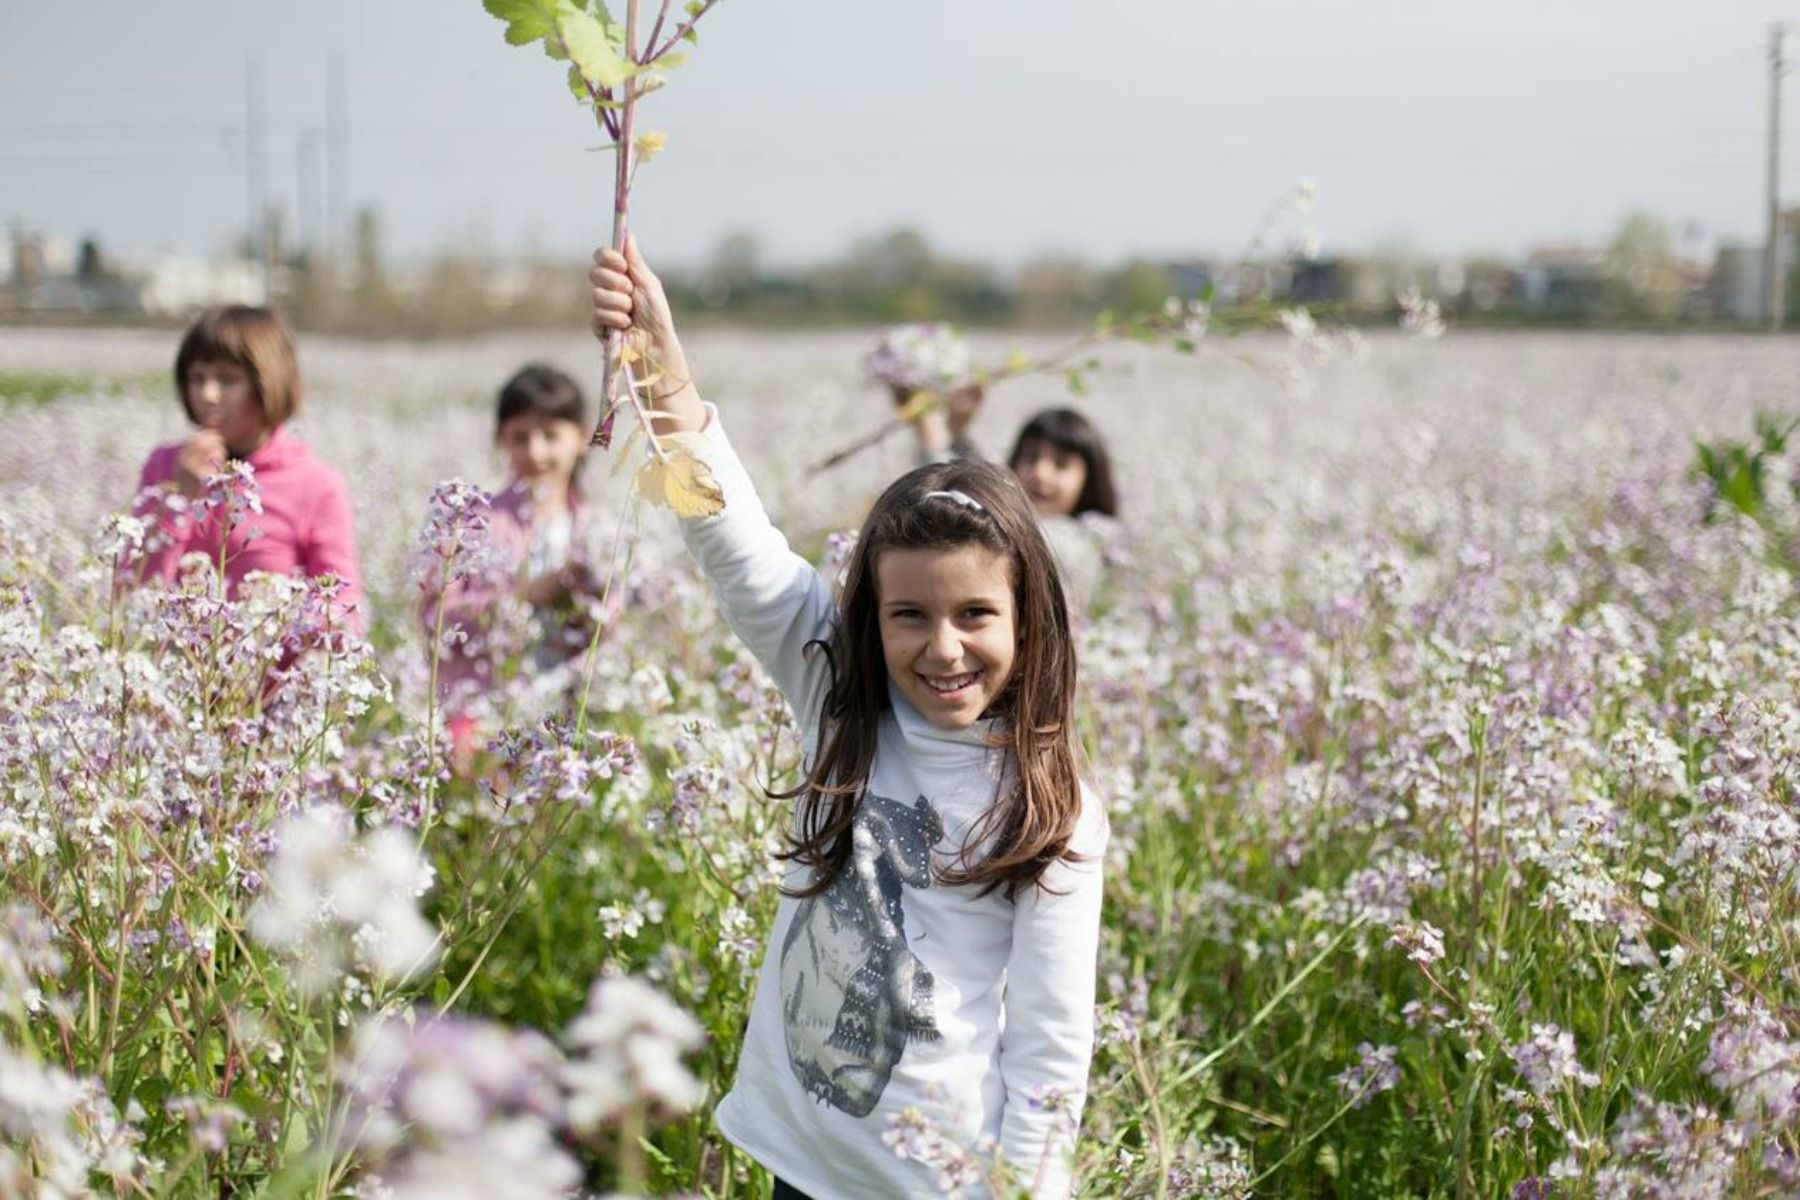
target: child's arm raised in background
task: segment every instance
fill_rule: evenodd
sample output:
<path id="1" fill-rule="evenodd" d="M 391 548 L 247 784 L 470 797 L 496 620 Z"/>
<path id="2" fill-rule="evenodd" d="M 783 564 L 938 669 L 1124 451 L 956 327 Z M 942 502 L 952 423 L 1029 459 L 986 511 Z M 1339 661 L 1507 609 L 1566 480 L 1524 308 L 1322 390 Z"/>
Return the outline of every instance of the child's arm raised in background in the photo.
<path id="1" fill-rule="evenodd" d="M 641 329 L 648 342 L 652 369 L 662 377 L 650 387 L 646 405 L 656 414 L 656 434 L 687 433 L 698 435 L 692 448 L 711 470 L 725 497 L 725 510 L 714 516 L 682 521 L 684 540 L 713 584 L 728 623 L 780 686 L 803 729 L 813 732 L 829 678 L 826 654 L 808 650 L 809 643 L 829 637 L 837 612 L 830 588 L 811 564 L 794 552 L 769 519 L 744 468 L 724 434 L 715 411 L 701 400 L 675 328 L 663 287 L 630 241 L 624 255 L 607 247 L 596 252 L 590 278 L 593 285 L 593 329 L 600 337 L 610 330 Z"/>

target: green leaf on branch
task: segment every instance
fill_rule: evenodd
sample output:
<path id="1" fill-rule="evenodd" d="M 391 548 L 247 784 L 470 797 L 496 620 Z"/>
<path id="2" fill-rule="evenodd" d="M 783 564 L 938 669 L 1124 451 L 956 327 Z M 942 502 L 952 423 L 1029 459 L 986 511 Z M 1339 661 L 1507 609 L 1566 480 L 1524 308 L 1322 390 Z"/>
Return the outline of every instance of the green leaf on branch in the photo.
<path id="1" fill-rule="evenodd" d="M 556 12 L 556 29 L 572 61 L 586 79 L 597 86 L 609 89 L 620 88 L 635 69 L 615 48 L 608 34 L 608 27 L 592 14 L 567 0 L 561 0 Z"/>
<path id="2" fill-rule="evenodd" d="M 504 37 L 510 45 L 523 46 L 548 38 L 555 28 L 557 5 L 556 0 L 483 0 L 483 7 L 491 15 L 508 23 Z"/>
<path id="3" fill-rule="evenodd" d="M 1080 371 L 1071 370 L 1065 374 L 1065 381 L 1071 392 L 1078 396 L 1086 396 L 1088 392 L 1084 377 Z"/>

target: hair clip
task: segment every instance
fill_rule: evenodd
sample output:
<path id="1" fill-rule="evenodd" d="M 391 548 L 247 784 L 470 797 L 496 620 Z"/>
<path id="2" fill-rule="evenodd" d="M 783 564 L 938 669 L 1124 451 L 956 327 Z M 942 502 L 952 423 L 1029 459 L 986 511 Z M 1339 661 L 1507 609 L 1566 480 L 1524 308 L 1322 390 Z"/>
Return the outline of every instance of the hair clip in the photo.
<path id="1" fill-rule="evenodd" d="M 937 498 L 946 499 L 977 512 L 986 512 L 985 508 L 980 502 L 963 491 L 957 490 L 935 490 L 924 493 L 919 499 L 923 500 Z"/>

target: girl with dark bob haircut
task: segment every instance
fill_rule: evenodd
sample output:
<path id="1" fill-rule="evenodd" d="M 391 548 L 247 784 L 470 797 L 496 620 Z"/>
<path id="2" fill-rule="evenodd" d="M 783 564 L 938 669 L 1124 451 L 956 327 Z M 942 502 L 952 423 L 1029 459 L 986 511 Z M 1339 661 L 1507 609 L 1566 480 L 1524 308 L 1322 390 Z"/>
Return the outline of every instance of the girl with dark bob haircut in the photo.
<path id="1" fill-rule="evenodd" d="M 234 595 L 245 577 L 260 572 L 316 579 L 328 590 L 334 620 L 359 630 L 366 626 L 350 500 L 342 477 L 285 428 L 301 406 L 304 388 L 291 336 L 282 318 L 267 308 L 229 304 L 204 311 L 190 326 L 178 347 L 173 373 L 176 395 L 194 429 L 186 438 L 155 448 L 143 466 L 134 513 L 147 523 L 143 547 L 121 558 L 121 583 L 173 582 L 185 557 L 198 553 L 222 572 L 228 594 Z M 216 488 L 256 491 L 261 507 L 250 520 L 238 520 L 194 502 Z"/>

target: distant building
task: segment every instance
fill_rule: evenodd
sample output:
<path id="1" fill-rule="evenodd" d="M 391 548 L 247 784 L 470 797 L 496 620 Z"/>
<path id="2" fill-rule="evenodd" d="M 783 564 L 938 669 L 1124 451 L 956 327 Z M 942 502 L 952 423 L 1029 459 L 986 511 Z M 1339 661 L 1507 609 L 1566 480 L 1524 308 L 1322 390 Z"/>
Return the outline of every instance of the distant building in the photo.
<path id="1" fill-rule="evenodd" d="M 143 310 L 154 315 L 182 316 L 204 307 L 229 303 L 261 305 L 267 302 L 268 293 L 260 263 L 247 259 L 207 260 L 165 254 L 151 261 L 142 269 L 139 296 Z"/>
<path id="2" fill-rule="evenodd" d="M 1762 318 L 1764 311 L 1764 256 L 1762 247 L 1727 242 L 1719 247 L 1715 259 L 1712 284 L 1721 318 L 1732 321 L 1751 322 Z"/>
<path id="3" fill-rule="evenodd" d="M 1594 310 L 1602 302 L 1605 282 L 1602 252 L 1587 247 L 1564 245 L 1542 247 L 1532 252 L 1520 272 L 1520 291 L 1525 306 L 1541 312 L 1557 314 L 1578 314 Z"/>
<path id="4" fill-rule="evenodd" d="M 1393 296 L 1375 265 L 1364 259 L 1345 257 L 1333 257 L 1296 261 L 1293 266 L 1289 297 L 1295 302 L 1303 304 L 1328 303 L 1346 303 L 1362 308 L 1385 308 L 1393 304 Z"/>
<path id="5" fill-rule="evenodd" d="M 1476 259 L 1461 264 L 1462 273 L 1461 288 L 1451 291 L 1458 312 L 1488 313 L 1498 309 L 1515 307 L 1523 301 L 1524 285 L 1522 272 L 1507 263 L 1494 259 Z"/>
<path id="6" fill-rule="evenodd" d="M 1760 241 L 1755 243 L 1727 242 L 1720 245 L 1714 258 L 1709 289 L 1714 299 L 1718 317 L 1728 321 L 1753 322 L 1765 320 L 1765 245 Z M 1784 277 L 1791 296 L 1796 281 L 1796 272 L 1800 272 L 1800 210 L 1789 210 L 1784 216 L 1782 254 Z"/>

